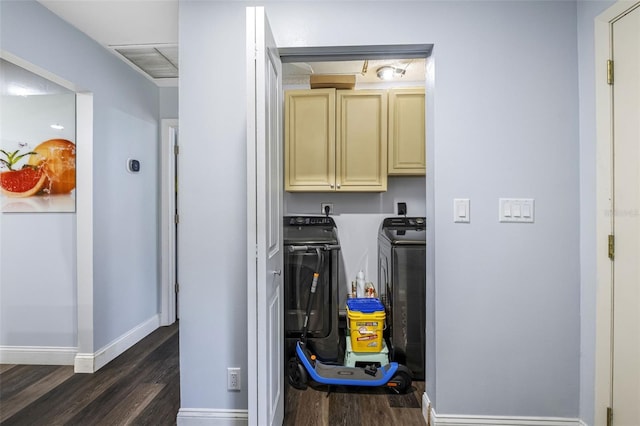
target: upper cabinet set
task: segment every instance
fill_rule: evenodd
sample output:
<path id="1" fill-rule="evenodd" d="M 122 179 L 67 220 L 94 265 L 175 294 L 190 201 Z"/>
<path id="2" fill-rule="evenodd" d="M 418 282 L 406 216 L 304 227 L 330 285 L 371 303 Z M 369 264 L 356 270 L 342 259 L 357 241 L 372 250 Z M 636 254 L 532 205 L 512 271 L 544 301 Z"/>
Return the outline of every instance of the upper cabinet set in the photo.
<path id="1" fill-rule="evenodd" d="M 424 88 L 417 89 L 357 90 L 318 89 L 286 91 L 285 99 L 285 190 L 304 192 L 329 192 L 333 191 L 354 192 L 381 192 L 387 190 L 387 175 L 424 175 L 426 166 L 425 155 L 425 125 Z"/>

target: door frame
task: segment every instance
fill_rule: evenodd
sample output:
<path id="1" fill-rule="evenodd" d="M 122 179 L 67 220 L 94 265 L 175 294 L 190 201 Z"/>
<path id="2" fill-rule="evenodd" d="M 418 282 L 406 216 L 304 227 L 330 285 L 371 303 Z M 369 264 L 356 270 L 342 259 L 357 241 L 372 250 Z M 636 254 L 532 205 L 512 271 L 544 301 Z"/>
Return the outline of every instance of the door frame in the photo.
<path id="1" fill-rule="evenodd" d="M 605 424 L 607 408 L 612 406 L 612 355 L 612 303 L 613 265 L 607 256 L 608 248 L 608 235 L 612 234 L 614 214 L 613 205 L 613 87 L 607 83 L 607 60 L 611 58 L 612 42 L 612 28 L 613 22 L 636 6 L 638 1 L 620 0 L 595 18 L 594 26 L 595 54 L 596 120 L 596 303 L 595 330 L 595 373 L 594 396 L 594 424 Z"/>
<path id="2" fill-rule="evenodd" d="M 422 57 L 427 59 L 429 63 L 425 75 L 425 89 L 433 89 L 433 63 L 429 61 L 434 45 L 430 44 L 412 44 L 408 45 L 377 45 L 343 46 L 287 47 L 278 47 L 278 54 L 283 63 L 307 61 L 326 61 L 393 58 L 398 57 L 415 58 Z M 248 318 L 247 336 L 253 336 L 257 335 L 257 326 L 255 321 L 256 301 L 254 294 L 257 283 L 249 281 L 247 302 Z M 253 358 L 251 354 L 257 354 L 259 349 L 253 340 L 249 338 L 248 347 L 248 366 L 247 379 L 249 383 L 257 383 L 259 377 L 263 376 L 258 369 L 258 360 Z M 248 195 L 247 218 L 255 216 L 255 204 L 252 200 L 252 189 L 250 184 L 257 174 L 257 169 L 252 170 L 248 168 L 247 172 L 248 188 Z M 252 239 L 248 237 L 248 278 L 256 277 L 255 262 L 256 248 Z M 425 119 L 428 124 L 432 124 L 433 92 L 427 95 L 427 110 Z M 248 409 L 250 419 L 258 409 L 256 398 L 249 394 Z M 427 205 L 433 205 L 433 191 L 427 188 Z M 250 236 L 255 234 L 255 225 L 249 222 L 247 231 Z M 251 69 L 247 69 L 247 84 L 250 85 L 249 79 L 254 77 Z M 433 138 L 433 126 L 429 126 L 426 138 Z M 255 119 L 248 107 L 247 114 L 247 121 Z M 247 52 L 247 64 L 251 64 L 253 60 L 252 54 Z M 433 249 L 427 256 L 427 264 L 434 264 L 428 258 L 433 255 Z M 257 165 L 255 159 L 251 164 Z M 283 340 L 280 345 L 285 345 Z M 248 141 L 251 135 L 247 135 Z"/>
<path id="3" fill-rule="evenodd" d="M 248 424 L 265 425 L 281 422 L 284 417 L 284 363 L 282 357 L 284 345 L 282 329 L 282 248 L 283 240 L 281 219 L 277 220 L 276 235 L 271 234 L 273 222 L 269 220 L 277 217 L 282 213 L 283 187 L 278 187 L 274 192 L 273 185 L 268 184 L 271 178 L 270 143 L 270 117 L 273 110 L 271 99 L 265 92 L 271 90 L 273 82 L 265 74 L 267 66 L 276 65 L 275 89 L 281 92 L 281 63 L 264 7 L 246 7 L 246 60 L 247 174 L 247 335 L 248 358 L 247 363 L 248 387 Z M 282 144 L 282 125 L 278 123 L 275 142 L 280 144 L 276 157 L 276 181 L 281 180 L 283 170 L 279 152 Z M 278 92 L 275 117 L 281 117 L 281 103 Z M 271 195 L 277 191 L 277 198 L 275 207 Z M 278 381 L 274 390 L 272 378 L 277 376 Z M 271 327 L 275 323 L 278 331 L 274 334 Z M 271 346 L 275 340 L 279 350 Z M 270 277 L 273 281 L 271 285 L 267 284 Z M 277 268 L 268 273 L 267 268 Z M 277 213 L 270 215 L 274 207 Z"/>
<path id="4" fill-rule="evenodd" d="M 175 283 L 177 261 L 176 256 L 176 228 L 175 217 L 176 205 L 175 201 L 176 187 L 176 156 L 174 147 L 178 129 L 178 119 L 161 119 L 161 147 L 159 172 L 160 178 L 160 251 L 159 255 L 160 291 L 160 326 L 172 325 L 176 320 L 177 316 L 176 302 L 177 298 Z"/>

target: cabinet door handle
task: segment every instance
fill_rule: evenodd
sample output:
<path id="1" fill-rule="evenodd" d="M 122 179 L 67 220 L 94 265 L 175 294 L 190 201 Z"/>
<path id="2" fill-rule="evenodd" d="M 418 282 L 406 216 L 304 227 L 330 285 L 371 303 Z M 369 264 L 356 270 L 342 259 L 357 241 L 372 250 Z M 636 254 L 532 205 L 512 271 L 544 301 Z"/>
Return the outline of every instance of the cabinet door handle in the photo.
<path id="1" fill-rule="evenodd" d="M 334 188 L 334 184 L 330 184 L 330 188 L 334 189 L 332 188 Z"/>
<path id="2" fill-rule="evenodd" d="M 337 187 L 337 189 L 340 189 L 340 184 L 338 184 Z"/>

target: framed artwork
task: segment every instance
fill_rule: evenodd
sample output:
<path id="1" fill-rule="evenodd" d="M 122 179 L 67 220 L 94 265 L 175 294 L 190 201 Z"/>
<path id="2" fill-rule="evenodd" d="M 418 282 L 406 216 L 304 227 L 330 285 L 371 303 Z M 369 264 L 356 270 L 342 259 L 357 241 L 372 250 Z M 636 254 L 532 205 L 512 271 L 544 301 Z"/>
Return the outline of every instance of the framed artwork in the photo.
<path id="1" fill-rule="evenodd" d="M 75 143 L 76 121 L 76 106 L 75 93 L 57 84 L 4 59 L 0 59 L 0 83 L 2 91 L 0 110 L 0 208 L 3 213 L 16 212 L 75 212 L 76 164 L 76 147 Z"/>

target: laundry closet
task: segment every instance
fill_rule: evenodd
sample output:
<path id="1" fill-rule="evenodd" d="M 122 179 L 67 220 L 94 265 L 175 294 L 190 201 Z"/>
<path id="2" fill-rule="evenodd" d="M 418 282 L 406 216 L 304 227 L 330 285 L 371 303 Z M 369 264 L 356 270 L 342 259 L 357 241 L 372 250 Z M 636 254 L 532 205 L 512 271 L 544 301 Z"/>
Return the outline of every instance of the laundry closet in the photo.
<path id="1" fill-rule="evenodd" d="M 411 350 L 419 352 L 417 360 L 412 359 L 415 380 L 424 380 L 425 264 L 424 243 L 426 223 L 425 59 L 390 59 L 329 62 L 288 63 L 283 65 L 284 167 L 284 215 L 285 249 L 296 245 L 330 244 L 334 248 L 323 255 L 318 295 L 310 311 L 311 339 L 315 339 L 320 351 L 331 361 L 341 357 L 345 345 L 343 332 L 338 342 L 342 351 L 329 350 L 336 344 L 337 334 L 332 322 L 338 320 L 341 331 L 348 325 L 346 307 L 348 299 L 354 297 L 377 297 L 385 304 L 387 319 L 385 335 L 396 332 L 395 341 L 406 340 L 407 333 L 419 340 L 409 345 Z M 292 355 L 293 341 L 299 332 L 308 297 L 307 290 L 313 275 L 315 253 L 293 250 L 285 255 L 284 276 L 285 288 L 285 363 Z M 411 265 L 411 275 L 402 272 L 403 285 L 392 289 L 391 263 L 382 268 L 380 250 L 380 237 L 383 233 L 383 221 L 390 218 L 407 219 L 405 228 L 384 229 L 384 233 L 402 236 L 408 232 L 423 237 L 419 266 Z M 416 288 L 413 302 L 400 309 L 402 301 L 406 302 L 407 288 Z M 402 362 L 406 362 L 406 345 L 402 349 Z M 365 280 L 361 289 L 357 284 L 358 278 Z M 406 244 L 397 239 L 388 244 Z M 395 268 L 408 268 L 405 262 Z"/>

